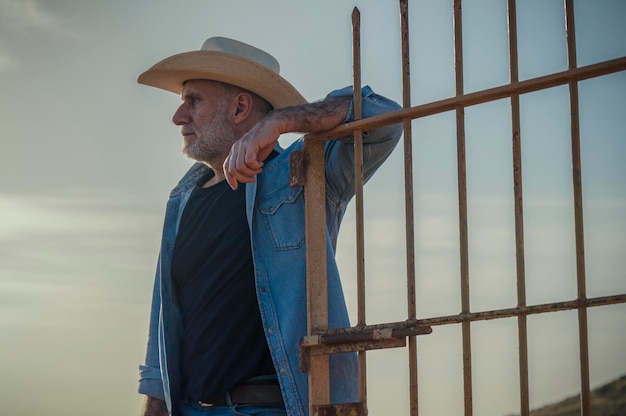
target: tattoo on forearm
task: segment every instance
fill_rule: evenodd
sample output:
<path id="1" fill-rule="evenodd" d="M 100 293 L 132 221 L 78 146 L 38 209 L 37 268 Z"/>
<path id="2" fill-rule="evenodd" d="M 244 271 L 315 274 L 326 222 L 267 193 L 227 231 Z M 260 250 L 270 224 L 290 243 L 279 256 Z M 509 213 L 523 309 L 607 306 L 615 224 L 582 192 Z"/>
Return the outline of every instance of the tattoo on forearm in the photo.
<path id="1" fill-rule="evenodd" d="M 350 97 L 335 97 L 312 103 L 279 109 L 272 112 L 272 115 L 284 121 L 288 124 L 294 125 L 292 131 L 297 131 L 309 133 L 315 133 L 329 130 L 337 126 L 345 117 L 348 107 L 350 101 Z"/>

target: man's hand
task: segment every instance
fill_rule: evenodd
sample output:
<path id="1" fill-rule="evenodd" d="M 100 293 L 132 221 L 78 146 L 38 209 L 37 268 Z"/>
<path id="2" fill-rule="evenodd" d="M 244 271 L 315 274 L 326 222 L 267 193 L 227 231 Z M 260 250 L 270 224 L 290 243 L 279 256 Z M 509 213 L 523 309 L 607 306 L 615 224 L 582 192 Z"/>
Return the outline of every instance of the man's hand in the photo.
<path id="1" fill-rule="evenodd" d="M 226 180 L 232 189 L 236 190 L 238 186 L 238 182 L 245 183 L 250 183 L 255 181 L 254 176 L 261 172 L 265 160 L 272 151 L 276 142 L 280 136 L 281 132 L 275 118 L 270 115 L 263 119 L 237 141 L 232 146 L 229 154 L 225 160 L 223 165 L 223 169 Z"/>
<path id="2" fill-rule="evenodd" d="M 340 124 L 345 118 L 350 101 L 350 97 L 337 97 L 314 103 L 282 108 L 271 112 L 236 142 L 232 146 L 229 154 L 223 163 L 223 169 L 226 180 L 233 190 L 238 188 L 238 182 L 251 183 L 255 181 L 255 176 L 261 172 L 265 160 L 272 151 L 276 142 L 281 134 L 290 132 L 315 133 L 330 130 Z"/>
<path id="3" fill-rule="evenodd" d="M 141 416 L 169 416 L 169 413 L 165 401 L 149 396 L 146 396 L 144 403 L 144 406 L 142 411 Z"/>

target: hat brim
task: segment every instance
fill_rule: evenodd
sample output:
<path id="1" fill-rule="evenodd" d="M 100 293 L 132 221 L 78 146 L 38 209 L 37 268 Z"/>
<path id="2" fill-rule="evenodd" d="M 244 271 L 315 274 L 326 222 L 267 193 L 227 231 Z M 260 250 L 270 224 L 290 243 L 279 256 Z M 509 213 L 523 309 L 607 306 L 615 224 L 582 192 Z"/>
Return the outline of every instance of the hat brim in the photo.
<path id="1" fill-rule="evenodd" d="M 295 105 L 307 103 L 306 99 L 285 79 L 273 71 L 251 60 L 220 51 L 207 51 L 202 50 L 182 53 L 169 57 L 157 63 L 138 77 L 138 83 L 159 88 L 179 94 L 181 93 L 184 81 L 195 79 L 205 79 L 223 82 L 240 87 L 255 93 L 269 102 L 275 109 Z"/>

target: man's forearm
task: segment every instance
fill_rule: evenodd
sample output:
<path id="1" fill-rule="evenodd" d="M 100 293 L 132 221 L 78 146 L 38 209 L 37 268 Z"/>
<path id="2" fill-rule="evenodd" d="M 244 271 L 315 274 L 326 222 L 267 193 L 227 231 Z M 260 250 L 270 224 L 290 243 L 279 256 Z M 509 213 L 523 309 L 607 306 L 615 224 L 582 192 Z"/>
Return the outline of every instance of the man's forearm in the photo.
<path id="1" fill-rule="evenodd" d="M 150 396 L 146 396 L 144 403 L 144 406 L 142 411 L 141 416 L 168 416 L 169 414 L 165 401 Z"/>
<path id="2" fill-rule="evenodd" d="M 317 102 L 278 109 L 270 113 L 269 118 L 274 119 L 280 126 L 280 133 L 300 132 L 301 133 L 317 133 L 330 130 L 338 125 L 345 119 L 348 109 L 351 97 L 333 97 Z"/>
<path id="3" fill-rule="evenodd" d="M 263 162 L 273 149 L 276 142 L 281 134 L 294 132 L 309 133 L 317 133 L 332 129 L 338 125 L 345 119 L 349 107 L 350 97 L 332 97 L 319 102 L 283 108 L 271 112 L 238 140 L 233 145 L 223 165 L 223 170 L 226 180 L 233 189 L 237 189 L 238 183 L 250 183 L 255 181 L 254 177 L 262 171 Z"/>

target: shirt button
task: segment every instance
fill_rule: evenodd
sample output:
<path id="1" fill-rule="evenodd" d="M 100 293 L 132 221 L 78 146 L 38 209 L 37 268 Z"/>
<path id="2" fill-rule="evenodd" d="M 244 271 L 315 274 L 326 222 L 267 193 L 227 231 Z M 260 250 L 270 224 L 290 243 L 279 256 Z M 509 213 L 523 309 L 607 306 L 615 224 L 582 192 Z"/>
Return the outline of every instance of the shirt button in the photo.
<path id="1" fill-rule="evenodd" d="M 266 291 L 265 287 L 260 287 L 260 292 L 264 293 Z"/>
<path id="2" fill-rule="evenodd" d="M 283 368 L 284 369 L 280 369 L 280 373 L 282 374 L 286 374 L 286 370 Z"/>
<path id="3" fill-rule="evenodd" d="M 170 243 L 166 243 L 165 245 L 166 249 L 169 249 L 170 247 Z"/>
<path id="4" fill-rule="evenodd" d="M 272 334 L 274 333 L 274 329 L 273 328 L 269 328 L 268 331 L 271 335 Z"/>

